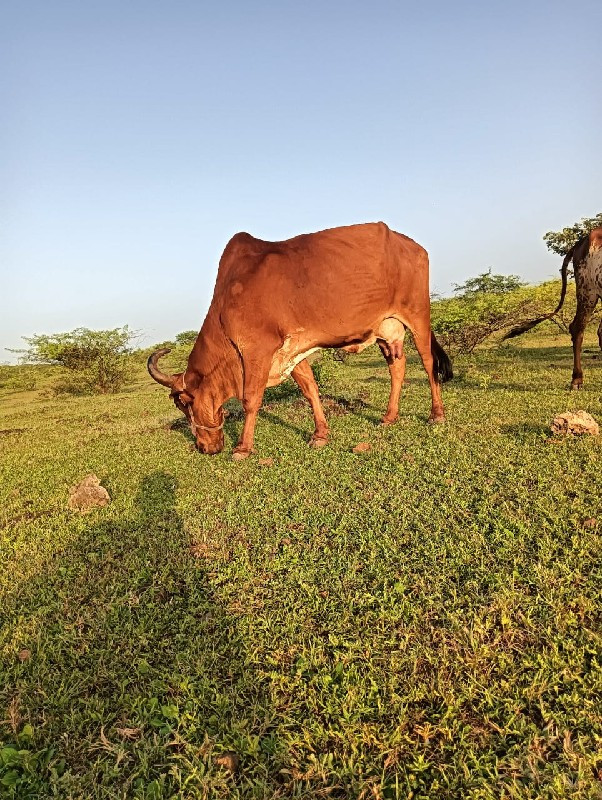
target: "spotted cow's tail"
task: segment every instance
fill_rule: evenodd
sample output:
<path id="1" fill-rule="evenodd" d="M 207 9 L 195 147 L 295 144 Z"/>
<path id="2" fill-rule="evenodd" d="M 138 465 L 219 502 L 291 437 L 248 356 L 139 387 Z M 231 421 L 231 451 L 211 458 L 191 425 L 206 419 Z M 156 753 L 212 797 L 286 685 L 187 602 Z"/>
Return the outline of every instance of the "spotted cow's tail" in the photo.
<path id="1" fill-rule="evenodd" d="M 449 357 L 437 340 L 433 332 L 431 330 L 431 350 L 434 361 L 434 373 L 439 383 L 445 383 L 453 378 L 453 370 L 452 363 Z"/>
<path id="2" fill-rule="evenodd" d="M 567 276 L 568 266 L 573 256 L 575 250 L 581 240 L 578 240 L 565 256 L 562 264 L 561 271 L 562 285 L 560 299 L 556 309 L 552 312 L 530 321 L 521 324 L 511 329 L 503 338 L 504 340 L 516 337 L 525 333 L 544 321 L 550 319 L 560 312 L 565 299 L 567 287 Z"/>

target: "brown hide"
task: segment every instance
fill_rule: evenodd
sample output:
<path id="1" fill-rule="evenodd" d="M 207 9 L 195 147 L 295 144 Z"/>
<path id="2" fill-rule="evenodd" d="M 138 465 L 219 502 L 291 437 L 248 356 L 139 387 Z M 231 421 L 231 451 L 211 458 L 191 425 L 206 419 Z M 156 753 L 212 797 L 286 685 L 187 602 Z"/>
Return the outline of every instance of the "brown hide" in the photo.
<path id="1" fill-rule="evenodd" d="M 581 360 L 581 353 L 585 329 L 594 311 L 598 301 L 602 296 L 602 228 L 596 228 L 578 242 L 567 257 L 572 259 L 575 279 L 577 302 L 577 308 L 575 317 L 569 327 L 572 339 L 574 363 L 571 385 L 571 389 L 580 389 L 583 384 L 583 374 Z M 598 329 L 599 344 L 602 349 L 602 321 Z"/>
<path id="2" fill-rule="evenodd" d="M 428 262 L 426 251 L 410 239 L 390 231 L 383 223 L 334 229 L 302 236 L 280 243 L 261 242 L 244 233 L 236 235 L 228 245 L 221 260 L 213 302 L 231 339 L 244 346 L 250 329 L 258 329 L 264 335 L 267 330 L 282 339 L 292 332 L 303 329 L 308 346 L 334 347 L 365 340 L 388 314 L 402 313 L 407 319 L 418 313 L 429 313 Z"/>
<path id="3" fill-rule="evenodd" d="M 236 234 L 227 245 L 221 258 L 211 306 L 193 349 L 186 370 L 172 390 L 173 399 L 193 398 L 185 409 L 202 452 L 218 452 L 223 446 L 223 402 L 234 396 L 242 400 L 246 422 L 235 454 L 242 458 L 252 451 L 255 420 L 266 385 L 275 385 L 291 374 L 313 407 L 317 427 L 311 442 L 317 447 L 327 440 L 328 428 L 322 413 L 317 388 L 305 356 L 317 348 L 342 347 L 355 351 L 377 341 L 390 367 L 393 398 L 403 380 L 403 334 L 409 326 L 429 377 L 432 393 L 431 420 L 440 422 L 444 416 L 438 379 L 451 377 L 451 363 L 430 332 L 428 253 L 411 239 L 389 229 L 383 222 L 330 229 L 277 243 L 259 240 L 246 233 Z M 391 400 L 384 422 L 394 422 L 398 412 Z M 175 380 L 157 373 L 155 362 L 155 380 Z"/>

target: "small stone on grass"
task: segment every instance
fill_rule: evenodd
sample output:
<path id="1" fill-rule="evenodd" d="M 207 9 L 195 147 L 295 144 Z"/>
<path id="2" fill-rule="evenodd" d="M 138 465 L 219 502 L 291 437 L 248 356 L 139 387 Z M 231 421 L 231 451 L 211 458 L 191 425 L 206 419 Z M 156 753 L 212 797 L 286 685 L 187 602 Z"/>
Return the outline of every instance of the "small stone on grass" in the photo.
<path id="1" fill-rule="evenodd" d="M 142 731 L 142 729 L 138 727 L 116 727 L 116 731 L 119 736 L 123 739 L 133 741 L 139 738 Z"/>
<path id="2" fill-rule="evenodd" d="M 231 772 L 236 772 L 239 765 L 239 757 L 234 751 L 227 751 L 213 760 L 215 764 Z"/>
<path id="3" fill-rule="evenodd" d="M 352 448 L 352 452 L 356 454 L 369 451 L 372 449 L 372 445 L 368 442 L 361 442 Z"/>
<path id="4" fill-rule="evenodd" d="M 552 432 L 556 435 L 581 435 L 585 434 L 597 436 L 599 433 L 599 426 L 595 419 L 587 412 L 583 410 L 575 412 L 565 412 L 556 416 L 551 425 Z"/>
<path id="5" fill-rule="evenodd" d="M 110 497 L 108 492 L 104 487 L 100 485 L 100 480 L 95 474 L 89 474 L 78 484 L 72 487 L 69 494 L 68 507 L 73 510 L 83 513 L 87 513 L 93 509 L 99 507 L 105 507 L 110 501 Z"/>

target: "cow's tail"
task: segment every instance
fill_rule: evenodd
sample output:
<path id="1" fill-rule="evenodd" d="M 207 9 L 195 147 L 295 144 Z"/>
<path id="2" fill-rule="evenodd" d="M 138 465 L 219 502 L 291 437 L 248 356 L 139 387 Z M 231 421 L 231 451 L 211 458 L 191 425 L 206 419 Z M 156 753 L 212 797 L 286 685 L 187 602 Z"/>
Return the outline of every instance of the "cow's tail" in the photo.
<path id="1" fill-rule="evenodd" d="M 554 311 L 550 313 L 512 328 L 503 338 L 504 340 L 516 337 L 525 333 L 544 321 L 550 319 L 559 313 L 563 305 L 565 299 L 567 287 L 567 278 L 568 266 L 573 256 L 575 250 L 579 242 L 576 242 L 565 256 L 562 264 L 561 271 L 562 284 L 561 293 L 558 305 Z"/>
<path id="2" fill-rule="evenodd" d="M 433 332 L 431 330 L 431 350 L 434 361 L 433 367 L 435 376 L 439 383 L 445 383 L 453 378 L 453 372 L 452 363 L 449 357 L 437 340 Z"/>

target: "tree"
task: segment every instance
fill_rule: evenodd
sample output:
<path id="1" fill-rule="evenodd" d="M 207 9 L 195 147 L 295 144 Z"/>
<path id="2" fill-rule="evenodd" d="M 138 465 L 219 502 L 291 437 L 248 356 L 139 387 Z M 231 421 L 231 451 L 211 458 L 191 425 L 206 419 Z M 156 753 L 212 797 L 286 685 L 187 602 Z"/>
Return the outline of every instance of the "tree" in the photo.
<path id="1" fill-rule="evenodd" d="M 542 316 L 554 307 L 560 292 L 560 280 L 555 280 L 536 286 L 520 285 L 515 290 L 499 292 L 472 291 L 457 297 L 446 298 L 433 302 L 431 306 L 431 322 L 433 330 L 443 346 L 452 354 L 468 354 L 494 334 L 521 323 L 526 319 Z M 574 290 L 567 298 L 563 312 L 569 313 L 575 309 Z M 562 314 L 550 321 L 566 330 L 565 319 Z M 477 278 L 465 282 L 471 285 Z"/>
<path id="2" fill-rule="evenodd" d="M 188 330 L 177 334 L 175 338 L 175 342 L 177 346 L 188 346 L 192 347 L 196 340 L 198 335 L 198 331 L 194 330 Z"/>
<path id="3" fill-rule="evenodd" d="M 543 238 L 548 249 L 561 256 L 566 255 L 576 242 L 593 229 L 598 227 L 602 227 L 602 212 L 591 218 L 582 218 L 581 222 L 576 223 L 557 232 L 551 231 L 544 234 Z"/>
<path id="4" fill-rule="evenodd" d="M 517 275 L 505 275 L 493 274 L 490 267 L 488 271 L 467 280 L 462 285 L 454 284 L 454 292 L 460 297 L 470 297 L 481 293 L 496 294 L 502 294 L 511 292 L 525 285 L 525 283 Z"/>
<path id="5" fill-rule="evenodd" d="M 26 363 L 48 364 L 62 367 L 65 372 L 64 380 L 56 386 L 57 390 L 77 394 L 118 392 L 129 380 L 129 364 L 128 357 L 131 352 L 131 344 L 136 334 L 126 326 L 109 330 L 94 331 L 86 328 L 78 328 L 69 332 L 50 335 L 35 335 L 31 337 L 22 337 L 28 345 L 27 349 L 16 351 L 22 354 L 21 360 Z"/>

